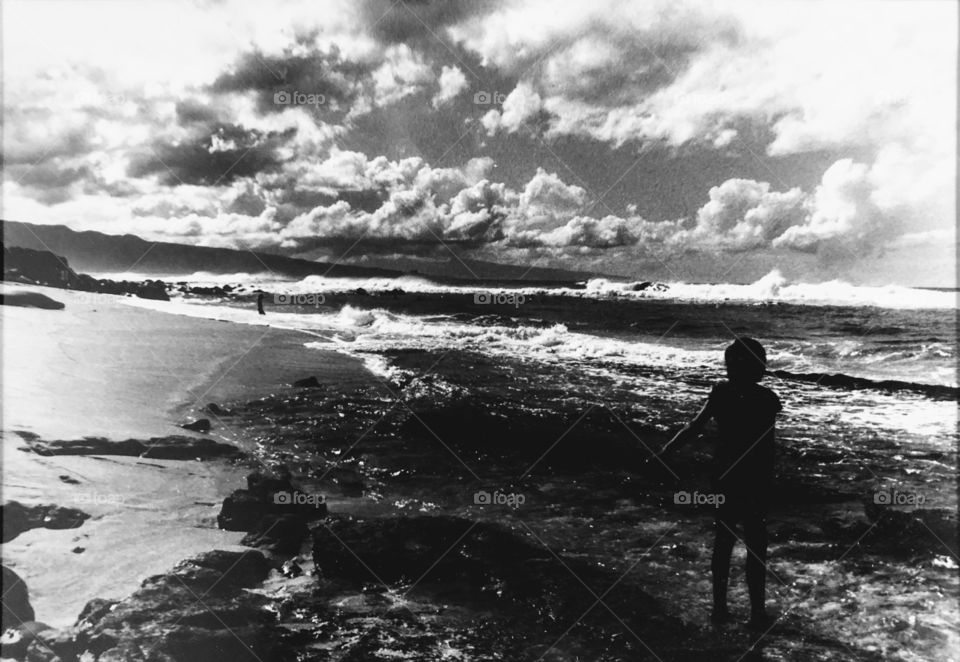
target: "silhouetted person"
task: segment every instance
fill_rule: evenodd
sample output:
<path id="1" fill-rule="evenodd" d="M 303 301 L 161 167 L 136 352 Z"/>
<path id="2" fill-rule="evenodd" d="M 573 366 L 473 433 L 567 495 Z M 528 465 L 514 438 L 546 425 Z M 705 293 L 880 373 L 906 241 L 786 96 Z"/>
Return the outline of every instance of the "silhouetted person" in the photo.
<path id="1" fill-rule="evenodd" d="M 260 292 L 258 296 L 257 303 L 258 313 L 261 315 L 266 315 L 263 307 L 263 301 L 265 297 L 264 293 Z"/>
<path id="2" fill-rule="evenodd" d="M 758 384 L 766 371 L 766 352 L 758 341 L 743 337 L 724 350 L 728 380 L 714 385 L 704 406 L 692 421 L 664 446 L 659 455 L 696 437 L 710 418 L 716 419 L 719 429 L 719 440 L 714 459 L 714 492 L 725 496 L 724 502 L 717 508 L 714 546 L 711 565 L 713 580 L 713 608 L 711 620 L 718 623 L 730 620 L 727 604 L 727 590 L 732 549 L 736 539 L 734 528 L 738 522 L 742 523 L 747 554 L 746 578 L 751 604 L 750 626 L 762 629 L 769 623 L 765 609 L 765 568 L 767 549 L 766 512 L 773 470 L 776 414 L 783 409 L 780 400 L 774 392 Z"/>

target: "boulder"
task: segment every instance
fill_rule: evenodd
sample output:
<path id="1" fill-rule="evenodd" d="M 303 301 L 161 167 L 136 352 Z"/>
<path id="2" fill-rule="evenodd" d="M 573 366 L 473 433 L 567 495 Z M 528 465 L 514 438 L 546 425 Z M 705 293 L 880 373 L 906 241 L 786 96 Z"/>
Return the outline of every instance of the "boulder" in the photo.
<path id="1" fill-rule="evenodd" d="M 306 521 L 302 515 L 286 514 L 277 515 L 271 514 L 262 518 L 255 530 L 249 533 L 241 540 L 241 544 L 253 547 L 261 548 L 273 554 L 280 555 L 294 555 L 299 553 L 302 544 L 309 533 Z"/>
<path id="2" fill-rule="evenodd" d="M 0 305 L 36 308 L 50 310 L 62 310 L 66 305 L 43 294 L 35 292 L 14 292 L 4 294 L 0 292 Z"/>
<path id="3" fill-rule="evenodd" d="M 249 490 L 238 489 L 224 499 L 220 512 L 217 517 L 217 523 L 220 529 L 232 531 L 252 531 L 258 526 L 260 521 L 271 511 L 270 504 L 261 496 Z"/>
<path id="4" fill-rule="evenodd" d="M 247 476 L 247 489 L 238 489 L 225 499 L 217 518 L 218 526 L 224 530 L 254 532 L 261 531 L 261 521 L 268 515 L 274 516 L 291 515 L 306 521 L 321 519 L 327 515 L 326 503 L 320 502 L 309 503 L 301 502 L 294 498 L 299 492 L 299 488 L 294 484 L 286 467 L 280 467 L 273 475 L 260 472 L 253 472 Z"/>
<path id="5" fill-rule="evenodd" d="M 20 660 L 25 658 L 30 645 L 41 633 L 52 629 L 47 624 L 35 621 L 27 621 L 5 630 L 0 638 L 0 656 L 4 659 L 13 659 Z"/>
<path id="6" fill-rule="evenodd" d="M 292 386 L 299 388 L 320 388 L 323 386 L 315 376 L 312 376 L 307 378 L 301 379 L 293 382 Z"/>
<path id="7" fill-rule="evenodd" d="M 209 432 L 211 428 L 211 423 L 209 419 L 203 418 L 192 422 L 180 425 L 181 428 L 201 433 Z"/>
<path id="8" fill-rule="evenodd" d="M 86 437 L 80 440 L 67 441 L 63 440 L 49 441 L 34 439 L 28 440 L 28 445 L 19 447 L 19 450 L 35 452 L 40 455 L 117 455 L 161 459 L 184 460 L 200 460 L 216 458 L 232 458 L 242 456 L 243 452 L 233 445 L 213 441 L 212 439 L 174 435 L 165 437 L 157 437 L 144 440 L 130 439 L 122 441 L 114 441 L 101 437 Z"/>
<path id="9" fill-rule="evenodd" d="M 27 586 L 19 576 L 11 569 L 4 565 L 2 569 L 2 625 L 2 630 L 5 631 L 9 628 L 18 626 L 26 622 L 34 620 L 34 610 L 30 604 Z"/>
<path id="10" fill-rule="evenodd" d="M 9 542 L 25 531 L 34 528 L 63 529 L 80 527 L 90 515 L 80 510 L 48 504 L 42 505 L 28 506 L 16 501 L 11 501 L 0 506 L 0 515 L 3 521 L 3 531 L 2 542 Z"/>
<path id="11" fill-rule="evenodd" d="M 119 602 L 93 601 L 84 608 L 72 638 L 77 659 L 116 660 L 126 662 L 241 660 L 290 659 L 291 652 L 282 650 L 282 631 L 276 626 L 273 615 L 266 609 L 267 599 L 246 590 L 260 584 L 268 575 L 269 567 L 262 553 L 251 550 L 240 552 L 216 550 L 179 563 L 170 572 L 145 579 L 138 591 Z M 66 653 L 70 638 L 68 633 L 59 644 Z M 44 633 L 54 642 L 54 635 Z"/>

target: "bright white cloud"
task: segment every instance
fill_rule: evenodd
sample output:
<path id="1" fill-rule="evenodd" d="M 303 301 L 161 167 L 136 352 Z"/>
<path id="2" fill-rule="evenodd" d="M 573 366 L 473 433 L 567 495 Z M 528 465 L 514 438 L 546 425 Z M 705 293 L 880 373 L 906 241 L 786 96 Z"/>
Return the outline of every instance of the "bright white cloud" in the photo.
<path id="1" fill-rule="evenodd" d="M 439 90 L 433 98 L 433 105 L 437 107 L 456 98 L 468 86 L 468 81 L 465 73 L 457 66 L 448 66 L 444 65 L 441 70 L 441 74 L 438 80 Z"/>

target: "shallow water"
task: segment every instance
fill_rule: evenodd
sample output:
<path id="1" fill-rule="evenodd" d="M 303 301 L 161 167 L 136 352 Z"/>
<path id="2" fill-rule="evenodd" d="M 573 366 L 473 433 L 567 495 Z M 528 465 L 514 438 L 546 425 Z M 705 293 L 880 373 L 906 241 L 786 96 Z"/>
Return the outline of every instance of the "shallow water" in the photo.
<path id="1" fill-rule="evenodd" d="M 674 481 L 642 471 L 645 448 L 658 446 L 692 413 L 713 374 L 637 367 L 614 377 L 609 366 L 546 362 L 537 358 L 513 359 L 457 350 L 392 350 L 376 355 L 392 378 L 376 390 L 315 396 L 298 402 L 258 402 L 245 409 L 244 417 L 263 425 L 263 455 L 294 467 L 314 489 L 341 496 L 331 502 L 332 511 L 374 512 L 380 515 L 443 514 L 504 524 L 561 555 L 601 565 L 643 587 L 709 641 L 750 645 L 749 635 L 738 629 L 716 632 L 707 626 L 711 510 L 673 504 Z M 768 602 L 784 618 L 762 641 L 763 660 L 818 659 L 801 651 L 832 641 L 822 659 L 846 659 L 832 647 L 838 641 L 851 648 L 846 658 L 903 660 L 946 659 L 958 645 L 956 539 L 927 537 L 918 548 L 901 554 L 877 537 L 865 508 L 879 488 L 924 495 L 926 508 L 945 515 L 948 524 L 936 532 L 955 531 L 955 439 L 929 417 L 946 415 L 953 403 L 876 393 L 836 391 L 808 385 L 777 384 L 790 409 L 780 428 L 779 486 L 772 506 Z M 673 467 L 684 490 L 707 489 L 708 444 L 681 452 Z M 747 616 L 739 549 L 731 584 L 731 602 L 738 617 Z M 477 505 L 473 496 L 479 491 L 524 496 L 522 505 Z M 925 429 L 902 424 L 905 410 L 930 423 Z M 890 409 L 882 414 L 854 415 L 879 408 Z"/>
<path id="2" fill-rule="evenodd" d="M 286 463 L 312 488 L 331 495 L 331 511 L 383 516 L 430 514 L 501 523 L 562 556 L 597 564 L 661 600 L 665 610 L 697 632 L 695 646 L 739 647 L 742 654 L 757 638 L 736 627 L 718 631 L 707 626 L 712 509 L 673 503 L 676 489 L 707 491 L 710 439 L 679 452 L 668 471 L 645 468 L 642 461 L 698 410 L 712 383 L 722 379 L 722 350 L 734 334 L 751 333 L 768 344 L 771 368 L 908 382 L 890 389 L 826 386 L 816 380 L 767 379 L 786 407 L 778 423 L 777 481 L 771 504 L 768 603 L 782 617 L 754 650 L 768 660 L 846 659 L 949 660 L 960 650 L 956 525 L 957 411 L 955 400 L 924 393 L 923 385 L 956 385 L 953 311 L 812 306 L 548 299 L 513 308 L 479 307 L 462 295 L 373 296 L 334 293 L 321 308 L 292 307 L 267 315 L 269 322 L 320 334 L 306 345 L 339 349 L 364 359 L 382 382 L 370 388 L 270 398 L 236 408 L 248 426 L 259 431 L 261 457 Z M 201 313 L 241 319 L 250 303 L 243 298 L 204 304 Z M 740 547 L 731 581 L 731 603 L 738 617 L 747 615 Z M 474 503 L 480 491 L 514 497 L 512 506 Z M 596 652 L 598 659 L 621 659 L 613 648 Z M 456 621 L 441 626 L 456 641 Z"/>

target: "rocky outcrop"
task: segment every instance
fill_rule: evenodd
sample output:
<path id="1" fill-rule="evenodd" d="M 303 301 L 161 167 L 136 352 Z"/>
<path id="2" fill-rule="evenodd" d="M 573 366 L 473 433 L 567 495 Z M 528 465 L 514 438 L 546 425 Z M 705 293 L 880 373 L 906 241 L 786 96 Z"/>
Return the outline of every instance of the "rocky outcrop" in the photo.
<path id="1" fill-rule="evenodd" d="M 47 441 L 36 439 L 28 440 L 28 445 L 19 447 L 19 450 L 28 451 L 47 456 L 60 455 L 112 455 L 131 456 L 158 459 L 185 460 L 202 460 L 218 458 L 235 458 L 243 455 L 242 451 L 233 445 L 217 442 L 207 438 L 197 438 L 175 435 L 166 437 L 156 437 L 145 440 L 129 439 L 122 441 L 113 441 L 100 437 L 85 437 L 80 440 L 65 440 Z"/>
<path id="2" fill-rule="evenodd" d="M 168 573 L 147 578 L 138 590 L 122 601 L 92 600 L 84 609 L 74 627 L 58 629 L 39 627 L 17 640 L 17 647 L 4 647 L 4 656 L 34 661 L 67 662 L 83 659 L 106 661 L 143 662 L 152 661 L 203 662 L 216 660 L 245 661 L 287 659 L 281 643 L 282 631 L 276 626 L 274 614 L 265 609 L 268 599 L 244 590 L 259 585 L 267 576 L 270 568 L 262 554 L 255 551 L 236 552 L 212 551 L 180 563 Z"/>
<path id="3" fill-rule="evenodd" d="M 56 255 L 50 252 L 19 247 L 4 246 L 4 280 L 65 289 L 120 295 L 130 294 L 142 298 L 169 301 L 165 283 L 158 280 L 149 280 L 138 282 L 96 279 L 89 275 L 76 273 L 69 265 L 64 257 Z"/>
<path id="4" fill-rule="evenodd" d="M 181 425 L 180 427 L 187 430 L 203 433 L 210 431 L 211 427 L 211 423 L 209 419 L 204 418 Z"/>
<path id="5" fill-rule="evenodd" d="M 306 518 L 299 514 L 283 514 L 277 515 L 268 513 L 262 517 L 255 530 L 250 532 L 241 540 L 241 544 L 262 549 L 274 555 L 290 556 L 298 553 L 309 532 Z"/>
<path id="6" fill-rule="evenodd" d="M 29 596 L 27 586 L 23 580 L 12 570 L 6 566 L 2 566 L 2 628 L 5 632 L 9 628 L 18 626 L 25 622 L 34 620 L 34 611 L 29 601 Z"/>
<path id="7" fill-rule="evenodd" d="M 82 525 L 91 515 L 76 509 L 51 505 L 42 505 L 28 506 L 16 501 L 10 501 L 0 507 L 0 516 L 3 522 L 2 542 L 6 543 L 14 539 L 22 532 L 35 528 L 61 529 L 76 528 Z"/>
<path id="8" fill-rule="evenodd" d="M 65 308 L 65 304 L 40 293 L 34 292 L 14 292 L 10 293 L 0 293 L 0 305 L 35 308 L 49 310 L 61 310 Z"/>
<path id="9" fill-rule="evenodd" d="M 225 530 L 249 532 L 248 542 L 287 549 L 293 547 L 293 542 L 284 542 L 296 536 L 295 531 L 303 531 L 306 522 L 324 518 L 327 514 L 327 506 L 319 496 L 304 494 L 292 480 L 288 471 L 284 468 L 273 474 L 254 472 L 247 476 L 247 488 L 236 490 L 224 500 L 217 518 L 218 526 Z M 270 532 L 278 528 L 277 533 L 284 540 L 270 539 Z M 283 519 L 284 515 L 299 520 L 303 527 L 289 519 Z"/>

